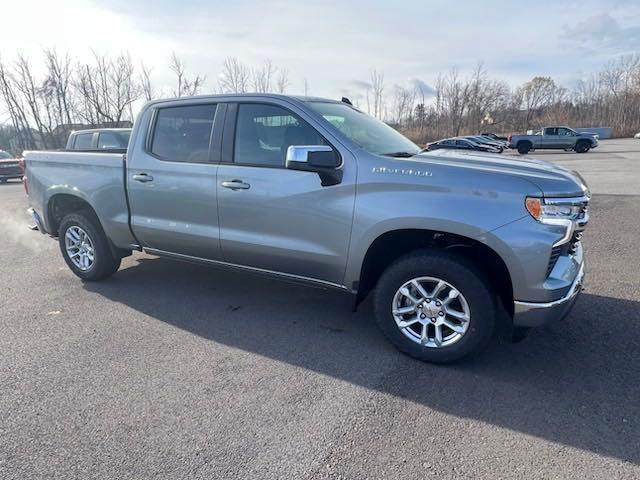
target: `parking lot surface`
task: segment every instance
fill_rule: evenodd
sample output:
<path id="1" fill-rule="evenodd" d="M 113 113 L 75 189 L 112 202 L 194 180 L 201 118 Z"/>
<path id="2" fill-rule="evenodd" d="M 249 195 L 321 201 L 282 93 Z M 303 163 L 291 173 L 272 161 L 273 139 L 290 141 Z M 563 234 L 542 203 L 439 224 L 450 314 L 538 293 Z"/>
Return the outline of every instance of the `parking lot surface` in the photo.
<path id="1" fill-rule="evenodd" d="M 107 282 L 82 284 L 66 267 L 53 240 L 27 229 L 27 201 L 20 183 L 0 184 L 0 479 L 63 478 L 207 478 L 279 479 L 334 478 L 477 478 L 640 479 L 640 261 L 637 256 L 640 234 L 640 141 L 612 139 L 588 154 L 535 152 L 531 156 L 555 161 L 583 173 L 593 192 L 590 224 L 584 239 L 588 263 L 587 287 L 571 315 L 564 321 L 536 330 L 520 344 L 498 343 L 475 360 L 452 366 L 436 366 L 415 361 L 395 351 L 375 328 L 370 300 L 352 314 L 350 300 L 341 294 L 253 276 L 169 261 L 138 253 L 124 260 L 121 271 Z"/>

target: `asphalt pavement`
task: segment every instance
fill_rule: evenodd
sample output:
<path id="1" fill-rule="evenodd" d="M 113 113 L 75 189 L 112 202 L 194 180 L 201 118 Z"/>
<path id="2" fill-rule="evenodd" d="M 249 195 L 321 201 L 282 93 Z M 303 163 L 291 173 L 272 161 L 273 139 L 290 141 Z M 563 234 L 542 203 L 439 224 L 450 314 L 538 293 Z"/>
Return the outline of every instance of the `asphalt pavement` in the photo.
<path id="1" fill-rule="evenodd" d="M 137 254 L 125 260 L 119 273 L 105 282 L 82 284 L 66 267 L 54 240 L 27 229 L 27 200 L 20 183 L 0 184 L 0 478 L 241 479 L 422 479 L 427 478 L 640 479 L 640 263 L 638 252 L 640 233 L 640 141 L 614 140 L 587 154 L 535 152 L 532 156 L 556 161 L 581 172 L 593 190 L 590 224 L 584 238 L 588 264 L 587 288 L 568 319 L 536 330 L 521 344 L 497 343 L 477 359 L 453 366 L 435 366 L 406 358 L 387 343 L 375 326 L 370 299 L 354 314 L 349 299 L 340 293 Z"/>

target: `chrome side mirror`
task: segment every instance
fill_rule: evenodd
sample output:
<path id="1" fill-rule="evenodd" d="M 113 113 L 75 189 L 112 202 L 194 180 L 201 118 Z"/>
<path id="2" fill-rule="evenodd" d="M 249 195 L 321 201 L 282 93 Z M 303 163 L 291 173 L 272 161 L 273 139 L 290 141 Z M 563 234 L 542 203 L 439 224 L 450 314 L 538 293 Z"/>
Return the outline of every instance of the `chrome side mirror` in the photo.
<path id="1" fill-rule="evenodd" d="M 315 172 L 320 176 L 322 186 L 329 186 L 339 184 L 342 180 L 343 173 L 341 167 L 341 159 L 338 153 L 331 147 L 326 145 L 296 146 L 288 146 L 286 158 L 286 169 Z"/>

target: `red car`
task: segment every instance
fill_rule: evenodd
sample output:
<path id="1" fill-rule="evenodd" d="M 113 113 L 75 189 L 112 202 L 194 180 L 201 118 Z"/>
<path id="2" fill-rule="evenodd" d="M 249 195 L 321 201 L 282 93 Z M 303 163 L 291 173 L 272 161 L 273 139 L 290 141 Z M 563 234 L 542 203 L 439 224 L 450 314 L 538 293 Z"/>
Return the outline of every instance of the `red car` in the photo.
<path id="1" fill-rule="evenodd" d="M 0 183 L 5 183 L 11 179 L 21 179 L 23 175 L 22 170 L 20 166 L 19 160 L 9 153 L 5 151 L 0 150 Z"/>

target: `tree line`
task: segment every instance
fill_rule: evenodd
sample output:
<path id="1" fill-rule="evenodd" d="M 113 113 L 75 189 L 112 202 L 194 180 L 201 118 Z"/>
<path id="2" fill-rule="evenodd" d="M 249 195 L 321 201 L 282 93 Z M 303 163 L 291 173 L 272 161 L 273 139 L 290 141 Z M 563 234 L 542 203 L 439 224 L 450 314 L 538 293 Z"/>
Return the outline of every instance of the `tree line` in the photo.
<path id="1" fill-rule="evenodd" d="M 393 86 L 389 91 L 389 99 L 384 116 L 391 125 L 397 128 L 418 143 L 446 137 L 487 132 L 501 133 L 522 132 L 532 129 L 536 130 L 546 125 L 565 125 L 575 127 L 612 127 L 614 137 L 630 136 L 640 131 L 640 54 L 619 57 L 588 77 L 580 80 L 570 89 L 559 84 L 549 76 L 537 76 L 513 89 L 505 82 L 490 78 L 485 67 L 480 63 L 468 77 L 463 78 L 456 69 L 438 77 L 431 91 L 425 93 L 425 85 L 418 82 L 411 87 Z"/>
<path id="2" fill-rule="evenodd" d="M 519 86 L 511 87 L 506 82 L 490 77 L 482 62 L 467 76 L 462 76 L 456 68 L 438 76 L 433 87 L 416 78 L 405 86 L 394 84 L 387 87 L 383 71 L 372 69 L 369 80 L 353 82 L 345 91 L 356 106 L 385 121 L 419 143 L 445 137 L 488 131 L 506 133 L 538 128 L 546 124 L 559 124 L 580 127 L 609 126 L 616 136 L 627 136 L 640 131 L 640 54 L 620 57 L 570 88 L 561 85 L 549 76 L 537 76 Z M 224 60 L 215 85 L 207 85 L 207 76 L 189 72 L 184 62 L 173 53 L 167 66 L 174 79 L 173 87 L 156 88 L 152 80 L 152 69 L 143 63 L 136 65 L 128 53 L 112 56 L 95 53 L 89 61 L 82 62 L 53 50 L 46 50 L 37 69 L 22 55 L 10 62 L 0 59 L 0 106 L 9 122 L 0 126 L 0 147 L 18 153 L 26 149 L 49 149 L 62 148 L 70 131 L 77 128 L 130 126 L 140 102 L 157 98 L 188 96 L 203 93 L 287 92 L 291 85 L 287 69 L 276 66 L 268 59 L 255 68 L 231 56 Z M 309 94 L 309 84 L 305 78 L 302 93 Z"/>

